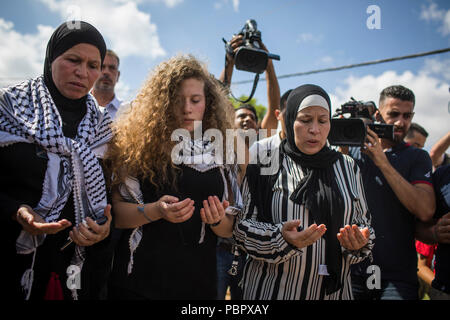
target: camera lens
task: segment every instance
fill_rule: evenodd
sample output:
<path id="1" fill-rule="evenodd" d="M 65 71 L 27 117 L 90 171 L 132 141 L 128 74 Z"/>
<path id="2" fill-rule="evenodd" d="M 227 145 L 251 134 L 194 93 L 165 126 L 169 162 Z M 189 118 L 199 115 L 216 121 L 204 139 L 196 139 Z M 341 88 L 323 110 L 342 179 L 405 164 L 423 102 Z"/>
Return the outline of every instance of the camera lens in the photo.
<path id="1" fill-rule="evenodd" d="M 364 131 L 362 129 L 361 131 L 361 126 L 358 124 L 354 124 L 356 125 L 348 125 L 343 128 L 343 135 L 345 139 L 353 140 L 365 135 Z"/>
<path id="2" fill-rule="evenodd" d="M 331 144 L 336 145 L 352 145 L 356 146 L 362 144 L 365 138 L 365 127 L 364 122 L 360 119 L 332 119 L 331 124 L 331 128 L 330 133 L 328 139 Z"/>
<path id="3" fill-rule="evenodd" d="M 355 128 L 351 126 L 345 126 L 343 130 L 343 137 L 346 139 L 350 139 L 350 140 L 354 138 L 356 134 L 355 133 Z"/>

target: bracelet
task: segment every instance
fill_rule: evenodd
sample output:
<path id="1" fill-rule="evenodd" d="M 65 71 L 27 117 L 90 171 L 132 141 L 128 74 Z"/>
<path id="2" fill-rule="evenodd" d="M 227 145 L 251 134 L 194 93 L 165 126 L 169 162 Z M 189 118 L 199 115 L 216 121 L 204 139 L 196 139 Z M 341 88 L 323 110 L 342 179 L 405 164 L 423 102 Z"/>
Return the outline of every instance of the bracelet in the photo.
<path id="1" fill-rule="evenodd" d="M 213 227 L 214 227 L 218 226 L 221 222 L 221 220 L 218 221 L 218 222 L 211 224 L 209 225 Z"/>
<path id="2" fill-rule="evenodd" d="M 145 204 L 138 204 L 137 209 L 149 222 L 153 222 L 153 221 L 150 217 L 146 215 L 145 210 Z"/>

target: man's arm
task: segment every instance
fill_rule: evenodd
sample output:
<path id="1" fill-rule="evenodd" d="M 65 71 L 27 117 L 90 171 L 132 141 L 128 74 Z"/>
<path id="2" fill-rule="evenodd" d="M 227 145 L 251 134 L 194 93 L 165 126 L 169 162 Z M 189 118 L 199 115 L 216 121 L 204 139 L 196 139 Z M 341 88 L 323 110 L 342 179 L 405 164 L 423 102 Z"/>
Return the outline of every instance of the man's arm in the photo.
<path id="1" fill-rule="evenodd" d="M 419 253 L 418 262 L 418 270 L 417 274 L 420 279 L 421 279 L 430 286 L 434 278 L 434 273 L 426 263 L 426 257 L 425 257 L 420 254 Z"/>
<path id="2" fill-rule="evenodd" d="M 235 64 L 234 57 L 228 52 L 226 52 L 226 61 L 225 68 L 223 69 L 219 78 L 220 81 L 226 85 L 229 86 L 231 85 L 232 73 L 233 75 L 233 69 Z M 230 41 L 230 45 L 233 52 L 235 54 L 237 50 L 241 45 L 242 47 L 242 35 L 235 35 Z"/>
<path id="3" fill-rule="evenodd" d="M 432 161 L 433 167 L 437 167 L 441 165 L 443 160 L 443 155 L 449 147 L 450 145 L 450 131 L 443 137 L 434 145 L 433 146 L 430 151 L 430 157 Z"/>
<path id="4" fill-rule="evenodd" d="M 415 235 L 418 240 L 427 244 L 446 243 L 450 243 L 450 212 L 449 212 L 443 216 L 439 219 L 434 219 L 428 222 L 424 222 L 418 221 L 416 224 L 416 233 Z"/>
<path id="5" fill-rule="evenodd" d="M 221 82 L 229 87 L 231 85 L 231 81 L 233 72 L 234 64 L 234 59 L 229 57 L 229 56 L 227 53 L 226 59 L 226 63 L 224 69 L 223 69 L 219 78 L 219 79 Z M 226 84 L 225 82 L 226 79 Z"/>
<path id="6" fill-rule="evenodd" d="M 431 219 L 435 210 L 435 197 L 433 188 L 430 185 L 422 183 L 412 184 L 401 176 L 391 165 L 386 158 L 386 163 L 385 163 L 379 167 L 390 186 L 400 201 L 408 210 L 410 212 L 422 221 L 427 221 Z"/>
<path id="7" fill-rule="evenodd" d="M 367 129 L 368 133 L 367 138 L 370 143 L 365 143 L 365 149 L 363 152 L 367 154 L 381 171 L 385 178 L 397 197 L 403 205 L 410 212 L 422 221 L 427 221 L 432 218 L 436 208 L 434 190 L 432 186 L 425 183 L 420 183 L 412 184 L 400 175 L 395 168 L 391 165 L 384 152 L 381 146 L 381 141 L 375 133 L 369 129 Z"/>
<path id="8" fill-rule="evenodd" d="M 271 59 L 269 59 L 268 62 L 265 74 L 266 74 L 267 90 L 268 104 L 268 108 L 266 113 L 261 123 L 261 128 L 268 129 L 268 136 L 275 134 L 278 126 L 278 120 L 275 114 L 275 110 L 280 108 L 280 90 L 273 63 Z M 268 51 L 264 44 L 261 41 L 261 49 Z"/>

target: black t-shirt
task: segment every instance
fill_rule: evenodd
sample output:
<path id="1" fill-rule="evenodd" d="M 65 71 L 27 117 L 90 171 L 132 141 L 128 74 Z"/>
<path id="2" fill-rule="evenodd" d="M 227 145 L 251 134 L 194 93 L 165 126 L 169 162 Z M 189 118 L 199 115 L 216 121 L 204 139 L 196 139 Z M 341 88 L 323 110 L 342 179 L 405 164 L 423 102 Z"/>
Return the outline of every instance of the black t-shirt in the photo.
<path id="1" fill-rule="evenodd" d="M 172 223 L 163 219 L 143 225 L 143 237 L 134 254 L 132 274 L 128 274 L 127 268 L 130 259 L 129 240 L 132 230 L 124 230 L 115 252 L 113 271 L 111 277 L 111 282 L 115 289 L 115 298 L 124 299 L 128 298 L 124 294 L 132 293 L 134 299 L 194 299 L 216 299 L 217 292 L 216 285 L 217 281 L 216 268 L 216 248 L 217 238 L 209 226 L 205 226 L 204 242 L 198 243 L 201 237 L 202 225 L 200 210 L 203 206 L 202 200 L 207 200 L 208 196 L 217 195 L 221 200 L 224 190 L 224 185 L 219 167 L 202 173 L 191 168 L 182 166 L 182 172 L 178 180 L 178 191 L 173 190 L 170 186 L 158 191 L 148 180 L 140 181 L 141 190 L 144 197 L 144 203 L 154 202 L 164 195 L 170 195 L 175 196 L 181 201 L 187 198 L 195 201 L 195 210 L 191 218 L 181 223 Z M 126 289 L 124 291 L 116 288 Z"/>
<path id="2" fill-rule="evenodd" d="M 382 280 L 394 280 L 406 282 L 417 285 L 417 256 L 415 246 L 415 216 L 404 207 L 395 194 L 381 171 L 366 154 L 362 154 L 361 160 L 357 162 L 360 166 L 368 205 L 372 218 L 372 225 L 375 231 L 376 238 L 374 247 L 372 251 L 374 260 L 371 264 L 380 266 Z M 432 165 L 429 155 L 423 150 L 411 146 L 404 142 L 385 152 L 390 163 L 400 175 L 412 184 L 423 183 L 432 185 L 431 177 Z M 354 268 L 354 272 L 361 275 L 366 275 L 366 265 Z"/>
<path id="3" fill-rule="evenodd" d="M 434 218 L 437 219 L 450 212 L 450 165 L 446 165 L 438 168 L 433 174 L 433 183 L 436 194 L 436 210 Z M 440 289 L 440 286 L 445 285 L 448 291 L 450 288 L 450 244 L 439 243 L 435 255 L 436 255 L 435 272 L 435 278 L 432 283 L 433 287 Z"/>
<path id="4" fill-rule="evenodd" d="M 444 153 L 443 158 L 443 162 L 442 160 L 441 166 L 449 165 L 450 163 L 450 155 L 446 153 Z"/>

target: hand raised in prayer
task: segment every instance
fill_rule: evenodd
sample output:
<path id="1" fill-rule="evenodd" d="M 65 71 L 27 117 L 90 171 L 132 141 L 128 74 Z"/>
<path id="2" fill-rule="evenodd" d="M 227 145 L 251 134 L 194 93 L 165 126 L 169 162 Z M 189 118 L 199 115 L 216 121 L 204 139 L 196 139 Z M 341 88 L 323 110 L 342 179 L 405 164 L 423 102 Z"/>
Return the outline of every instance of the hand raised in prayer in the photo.
<path id="1" fill-rule="evenodd" d="M 348 250 L 352 250 L 352 251 L 361 249 L 363 247 L 367 244 L 370 234 L 368 227 L 360 230 L 358 226 L 354 224 L 355 225 L 349 226 L 351 225 L 346 225 L 345 227 L 340 229 L 340 233 L 337 234 L 337 237 L 342 247 Z"/>
<path id="2" fill-rule="evenodd" d="M 307 228 L 301 231 L 297 229 L 300 224 L 300 220 L 290 220 L 283 224 L 282 230 L 282 234 L 285 240 L 292 245 L 300 249 L 308 246 L 312 244 L 322 237 L 325 233 L 327 229 L 324 224 L 317 226 L 317 224 L 313 224 Z"/>
<path id="3" fill-rule="evenodd" d="M 110 224 L 112 219 L 111 214 L 111 205 L 108 204 L 104 210 L 104 216 L 108 219 L 105 223 L 101 225 L 98 224 L 92 219 L 90 217 L 86 218 L 86 222 L 80 224 L 72 229 L 73 230 L 68 233 L 73 242 L 80 246 L 90 246 L 105 239 L 109 235 L 110 229 Z"/>
<path id="4" fill-rule="evenodd" d="M 48 223 L 36 213 L 33 210 L 30 206 L 26 205 L 22 205 L 18 210 L 16 215 L 16 219 L 18 223 L 20 223 L 25 231 L 32 235 L 55 234 L 71 226 L 71 222 L 65 219 L 60 220 L 55 222 Z"/>
<path id="5" fill-rule="evenodd" d="M 161 215 L 161 218 L 173 223 L 180 223 L 190 219 L 195 209 L 194 205 L 194 201 L 188 198 L 180 202 L 179 199 L 173 196 L 165 195 L 158 200 L 156 204 L 157 209 Z"/>
<path id="6" fill-rule="evenodd" d="M 225 210 L 229 205 L 229 201 L 224 200 L 222 204 L 217 196 L 209 196 L 208 199 L 203 201 L 203 207 L 200 211 L 200 215 L 203 222 L 210 225 L 215 224 L 221 221 L 225 216 Z"/>

